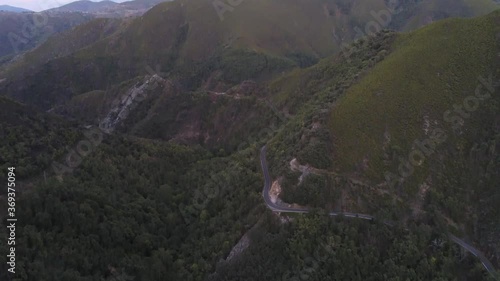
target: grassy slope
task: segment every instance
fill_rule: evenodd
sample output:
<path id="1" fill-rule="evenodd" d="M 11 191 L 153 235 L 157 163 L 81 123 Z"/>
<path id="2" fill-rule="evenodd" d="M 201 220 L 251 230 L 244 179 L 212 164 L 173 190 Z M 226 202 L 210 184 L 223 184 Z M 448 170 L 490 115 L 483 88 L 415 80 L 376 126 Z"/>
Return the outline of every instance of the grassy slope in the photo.
<path id="1" fill-rule="evenodd" d="M 391 137 L 391 144 L 398 146 L 408 152 L 414 140 L 425 136 L 423 129 L 424 117 L 442 124 L 443 113 L 472 93 L 477 85 L 479 75 L 486 75 L 495 71 L 498 43 L 495 36 L 498 31 L 498 12 L 486 17 L 469 20 L 446 20 L 409 34 L 401 35 L 395 51 L 358 84 L 351 88 L 333 111 L 331 122 L 331 129 L 335 139 L 336 153 L 335 157 L 337 168 L 342 171 L 350 170 L 365 158 L 369 160 L 367 174 L 376 178 L 383 176 L 383 152 L 384 133 L 389 133 Z"/>
<path id="2" fill-rule="evenodd" d="M 223 48 L 235 35 L 245 42 L 254 42 L 254 45 L 244 43 L 245 49 L 266 50 L 282 50 L 282 54 L 296 50 L 307 52 L 310 48 L 291 39 L 304 37 L 302 24 L 293 25 L 291 21 L 298 16 L 298 10 L 289 15 L 286 19 L 271 16 L 267 26 L 276 26 L 275 31 L 283 36 L 277 36 L 276 41 L 268 41 L 271 33 L 261 34 L 266 28 L 255 28 L 242 19 L 220 21 L 212 5 L 206 2 L 200 3 L 194 1 L 168 2 L 157 6 L 142 17 L 136 19 L 123 31 L 69 56 L 58 58 L 31 70 L 29 76 L 16 73 L 3 84 L 3 93 L 49 108 L 51 104 L 66 100 L 73 95 L 95 90 L 101 90 L 118 82 L 147 74 L 146 65 L 154 68 L 158 65 L 163 72 L 176 71 L 182 77 L 202 72 L 197 79 L 212 72 L 211 67 L 200 65 L 199 60 L 210 63 L 211 56 L 224 57 L 229 50 Z M 257 6 L 257 2 L 245 5 L 255 8 L 256 12 L 247 14 L 254 15 L 264 13 L 265 6 Z M 290 39 L 290 48 L 281 48 L 284 41 Z M 234 12 L 248 13 L 241 6 Z M 325 52 L 323 45 L 313 47 Z M 292 34 L 285 31 L 289 28 L 293 28 Z M 328 25 L 326 21 L 320 21 L 321 24 Z M 276 12 L 279 7 L 272 7 Z M 321 41 L 318 35 L 316 42 Z M 237 44 L 233 47 L 244 47 Z M 205 33 L 205 37 L 197 36 Z M 261 43 L 268 42 L 268 46 Z M 253 48 L 259 45 L 263 45 L 258 48 Z M 34 92 L 37 96 L 33 97 Z"/>
<path id="3" fill-rule="evenodd" d="M 71 96 L 105 88 L 122 81 L 147 74 L 147 65 L 154 69 L 158 66 L 162 72 L 169 72 L 185 80 L 183 84 L 196 87 L 218 67 L 225 73 L 232 73 L 235 69 L 224 65 L 213 65 L 214 61 L 233 55 L 233 50 L 243 49 L 274 56 L 317 58 L 329 55 L 339 50 L 342 43 L 350 42 L 356 33 L 355 28 L 365 29 L 366 23 L 374 20 L 372 12 L 388 9 L 383 0 L 372 1 L 318 0 L 306 2 L 297 0 L 289 1 L 275 1 L 253 0 L 246 1 L 226 12 L 222 21 L 210 1 L 182 0 L 158 5 L 123 28 L 112 26 L 120 31 L 101 40 L 106 34 L 91 32 L 102 25 L 104 20 L 96 21 L 80 27 L 58 39 L 53 39 L 33 53 L 28 55 L 22 65 L 37 64 L 53 57 L 50 50 L 71 50 L 41 65 L 29 68 L 25 73 L 7 72 L 7 81 L 1 85 L 0 91 L 12 97 L 35 104 L 47 109 L 62 101 L 69 100 Z M 290 67 L 290 61 L 279 61 L 269 57 L 273 62 L 260 73 L 276 73 Z M 74 42 L 75 34 L 89 34 L 75 46 L 67 46 L 61 41 Z M 230 64 L 245 68 L 258 62 L 244 59 Z M 242 73 L 248 76 L 241 79 L 256 79 L 255 73 Z M 85 46 L 89 47 L 69 56 L 65 55 Z M 89 46 L 89 42 L 97 42 Z"/>
<path id="4" fill-rule="evenodd" d="M 498 124 L 499 100 L 498 91 L 466 120 L 462 129 L 454 131 L 449 123 L 443 120 L 443 113 L 473 94 L 479 82 L 478 75 L 499 77 L 498 40 L 500 11 L 484 17 L 466 20 L 451 19 L 436 23 L 410 34 L 398 34 L 396 40 L 381 40 L 383 36 L 356 42 L 350 64 L 341 55 L 325 59 L 313 67 L 297 70 L 271 83 L 270 90 L 276 105 L 284 111 L 292 114 L 291 120 L 269 144 L 268 158 L 274 179 L 284 176 L 282 197 L 285 201 L 337 209 L 341 206 L 350 211 L 368 212 L 396 220 L 425 217 L 426 222 L 432 224 L 441 219 L 455 231 L 468 234 L 491 259 L 498 247 L 498 189 L 498 146 L 500 137 Z M 437 147 L 436 152 L 404 182 L 403 189 L 386 189 L 384 172 L 398 173 L 399 157 L 407 159 L 414 141 L 429 138 L 424 129 L 431 130 L 442 127 L 448 137 L 445 143 Z M 302 164 L 337 172 L 336 183 L 327 187 L 331 193 L 343 192 L 343 200 L 324 202 L 329 194 L 313 185 L 295 183 L 300 173 L 288 173 L 289 160 L 296 157 Z M 423 183 L 431 188 L 426 192 L 422 189 Z M 327 118 L 323 117 L 325 111 L 332 111 Z"/>
<path id="5" fill-rule="evenodd" d="M 180 58 L 197 61 L 206 59 L 222 45 L 226 47 L 244 48 L 281 55 L 296 51 L 310 53 L 319 56 L 326 56 L 339 48 L 331 39 L 331 27 L 335 26 L 334 17 L 327 12 L 335 8 L 335 1 L 316 0 L 311 3 L 294 0 L 293 2 L 253 0 L 244 2 L 233 10 L 225 13 L 222 21 L 211 3 L 190 0 L 176 2 L 164 3 L 149 11 L 146 15 L 135 21 L 120 41 L 128 40 L 130 45 L 122 47 L 140 57 L 144 57 L 152 52 L 170 48 L 176 42 L 172 41 L 181 27 L 185 27 L 187 31 L 183 45 L 180 49 Z M 367 11 L 374 9 L 371 4 L 363 4 Z"/>
<path id="6" fill-rule="evenodd" d="M 296 70 L 272 82 L 269 87 L 272 100 L 276 106 L 289 114 L 290 120 L 269 144 L 269 154 L 268 158 L 271 172 L 277 178 L 282 175 L 289 179 L 293 178 L 289 171 L 289 161 L 296 157 L 301 164 L 308 164 L 319 169 L 331 169 L 333 163 L 331 138 L 328 127 L 329 113 L 333 104 L 342 96 L 349 87 L 355 83 L 377 63 L 390 53 L 396 34 L 391 32 L 381 32 L 378 36 L 357 42 L 353 47 L 352 53 L 349 59 L 341 54 L 329 57 L 309 68 Z M 304 204 L 316 206 L 326 206 L 322 202 L 326 201 L 329 209 L 333 203 L 335 209 L 339 207 L 331 198 L 331 194 L 325 190 L 318 192 L 313 183 L 311 186 L 306 179 L 302 187 L 295 188 L 296 183 L 287 179 L 283 185 L 284 195 L 283 199 L 289 202 L 300 202 L 309 201 Z M 354 188 L 343 184 L 334 184 L 334 193 L 343 190 L 356 196 L 360 195 L 369 197 L 371 201 L 376 201 L 374 195 L 366 192 L 360 193 Z M 358 205 L 345 204 L 352 211 L 368 212 L 368 210 Z M 336 183 L 346 181 L 340 176 Z M 307 197 L 299 192 L 311 192 Z M 315 199 L 307 201 L 306 197 Z M 295 175 L 296 182 L 299 175 Z"/>
<path id="7" fill-rule="evenodd" d="M 200 57 L 199 42 L 203 41 L 205 48 L 214 47 L 214 40 L 223 39 L 230 42 L 235 46 L 270 52 L 281 55 L 296 51 L 311 53 L 320 57 L 324 57 L 339 49 L 339 43 L 332 37 L 332 32 L 336 32 L 341 37 L 351 37 L 352 28 L 348 21 L 365 23 L 372 19 L 368 12 L 385 8 L 384 1 L 353 1 L 345 11 L 340 11 L 343 1 L 338 0 L 330 1 L 321 0 L 305 1 L 294 0 L 290 1 L 271 1 L 257 0 L 245 1 L 230 12 L 224 13 L 224 18 L 222 22 L 211 6 L 207 12 L 204 4 L 191 0 L 187 2 L 194 7 L 186 11 L 192 27 L 188 36 L 189 45 L 185 49 L 186 53 L 193 54 L 193 58 Z"/>
<path id="8" fill-rule="evenodd" d="M 311 5 L 305 5 L 299 1 L 293 5 L 279 1 L 271 2 L 257 0 L 246 2 L 235 8 L 233 12 L 224 13 L 224 20 L 221 21 L 211 3 L 189 0 L 184 1 L 163 3 L 157 6 L 142 17 L 135 20 L 122 36 L 113 40 L 118 42 L 104 42 L 81 54 L 81 57 L 100 55 L 121 55 L 125 53 L 137 59 L 154 62 L 168 50 L 173 50 L 178 43 L 183 44 L 177 48 L 182 59 L 199 61 L 208 58 L 222 45 L 226 46 L 240 47 L 283 55 L 289 52 L 298 51 L 313 53 L 324 56 L 335 50 L 334 44 L 324 38 L 328 37 L 331 17 L 326 15 L 318 18 L 309 24 L 308 19 L 317 14 L 324 15 L 322 4 L 327 1 L 317 0 Z M 314 28 L 316 32 L 309 32 L 309 28 Z M 325 26 L 321 31 L 316 30 Z M 254 21 L 258 17 L 260 21 Z M 303 9 L 309 7 L 308 11 Z"/>
<path id="9" fill-rule="evenodd" d="M 387 194 L 386 199 L 375 199 L 375 205 L 380 206 L 379 210 L 401 206 L 394 216 L 399 219 L 410 216 L 429 215 L 432 221 L 445 221 L 452 231 L 468 234 L 495 264 L 499 262 L 494 256 L 500 247 L 497 237 L 500 232 L 498 206 L 499 159 L 498 146 L 500 137 L 498 123 L 498 117 L 500 98 L 498 88 L 488 101 L 480 102 L 477 110 L 470 111 L 470 118 L 458 118 L 464 122 L 455 128 L 444 117 L 445 111 L 453 111 L 455 105 L 462 105 L 466 98 L 474 95 L 479 76 L 488 77 L 491 73 L 494 84 L 500 75 L 498 55 L 500 51 L 499 33 L 500 10 L 487 16 L 468 20 L 452 19 L 439 22 L 412 33 L 400 35 L 391 54 L 358 83 L 349 89 L 332 110 L 330 124 L 334 150 L 334 169 L 345 175 L 371 182 L 375 189 Z M 435 129 L 441 129 L 447 139 L 437 145 L 435 151 L 425 158 L 421 166 L 413 166 L 414 171 L 405 176 L 408 169 L 401 165 L 416 148 L 414 142 L 428 140 Z M 391 181 L 404 180 L 392 186 Z M 392 180 L 386 181 L 389 172 Z M 392 197 L 393 203 L 386 200 Z"/>

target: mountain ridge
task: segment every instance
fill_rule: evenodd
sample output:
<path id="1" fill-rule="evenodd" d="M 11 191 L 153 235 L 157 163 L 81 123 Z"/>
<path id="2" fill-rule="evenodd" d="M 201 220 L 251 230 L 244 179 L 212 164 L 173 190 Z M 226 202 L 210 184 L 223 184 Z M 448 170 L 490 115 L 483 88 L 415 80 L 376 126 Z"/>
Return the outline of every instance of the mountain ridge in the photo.
<path id="1" fill-rule="evenodd" d="M 109 0 L 96 2 L 88 0 L 80 0 L 58 7 L 47 10 L 45 11 L 53 13 L 66 12 L 77 12 L 93 14 L 98 17 L 122 17 L 139 16 L 154 6 L 163 2 L 173 1 L 171 0 L 133 0 L 119 3 Z"/>
<path id="2" fill-rule="evenodd" d="M 36 91 L 41 95 L 53 95 L 55 84 L 70 83 L 63 78 L 69 75 L 80 76 L 78 65 L 93 65 L 94 70 L 88 70 L 86 76 L 98 76 L 93 87 L 91 83 L 73 83 L 73 89 L 65 88 L 68 100 L 73 95 L 95 90 L 103 90 L 106 84 L 112 84 L 145 74 L 145 67 L 153 68 L 158 65 L 163 71 L 182 77 L 193 76 L 197 84 L 212 74 L 206 69 L 214 66 L 205 64 L 216 56 L 231 56 L 231 50 L 245 50 L 259 54 L 283 57 L 283 63 L 287 64 L 293 60 L 296 64 L 309 63 L 337 52 L 357 34 L 357 28 L 371 22 L 374 16 L 370 11 L 387 11 L 390 7 L 381 0 L 346 4 L 339 0 L 331 1 L 318 0 L 308 3 L 296 0 L 292 4 L 281 1 L 270 2 L 259 0 L 245 2 L 226 15 L 222 21 L 211 3 L 185 0 L 177 2 L 163 3 L 155 7 L 139 18 L 132 20 L 116 34 L 95 42 L 91 41 L 80 50 L 75 49 L 62 58 L 55 58 L 47 54 L 41 55 L 39 60 L 35 56 L 24 63 L 33 65 L 34 73 L 29 75 L 39 76 L 48 71 L 57 71 L 67 68 L 70 62 L 78 67 L 68 69 L 63 76 L 55 73 L 53 77 L 62 76 L 61 82 L 50 84 L 46 90 L 37 89 L 42 85 L 34 85 L 30 92 Z M 2 85 L 5 94 L 22 96 L 28 85 L 19 85 L 15 74 L 10 76 L 8 69 L 3 74 L 7 80 Z M 102 68 L 105 74 L 101 75 L 95 72 Z M 298 8 L 286 10 L 287 5 Z M 426 3 L 438 0 L 421 0 Z M 194 81 L 190 80 L 185 83 L 192 85 Z M 260 21 L 252 20 L 258 15 Z M 45 65 L 40 65 L 35 60 L 41 61 Z M 335 40 L 344 37 L 344 41 Z M 33 81 L 42 79 L 33 77 Z M 156 36 L 159 31 L 163 36 Z M 108 66 L 101 65 L 106 61 Z M 312 28 L 316 32 L 308 32 Z M 238 83 L 244 80 L 232 81 Z"/>
<path id="3" fill-rule="evenodd" d="M 500 92 L 494 89 L 487 101 L 483 90 L 473 99 L 480 78 L 499 77 L 500 10 L 472 19 L 448 18 L 405 34 L 384 29 L 356 40 L 340 53 L 341 45 L 332 42 L 331 24 L 347 37 L 355 36 L 356 27 L 365 26 L 373 7 L 379 10 L 386 1 L 275 1 L 244 1 L 221 19 L 209 2 L 187 1 L 160 4 L 138 19 L 96 19 L 48 41 L 3 72 L 0 91 L 31 105 L 25 105 L 0 96 L 2 110 L 0 159 L 2 167 L 17 165 L 25 181 L 19 181 L 19 222 L 19 261 L 32 267 L 19 266 L 17 274 L 25 279 L 106 280 L 115 279 L 162 280 L 282 280 L 286 278 L 384 280 L 491 280 L 481 264 L 471 255 L 464 255 L 444 233 L 464 237 L 498 267 L 500 227 L 498 186 L 500 182 Z M 271 214 L 262 201 L 262 173 L 260 163 L 265 169 L 266 190 L 270 186 L 274 199 L 311 208 L 310 215 Z M 424 165 L 409 157 L 415 140 L 439 139 L 438 128 L 446 128 L 448 138 L 426 157 Z M 381 219 L 370 222 L 326 217 L 330 211 L 341 213 L 367 213 Z M 430 23 L 441 15 L 411 9 L 400 26 L 413 25 L 414 13 L 427 16 Z M 231 255 L 233 245 L 248 238 L 249 243 L 235 256 Z M 268 165 L 259 158 L 259 149 L 266 144 Z M 454 111 L 457 104 L 465 111 L 477 102 L 482 104 L 474 112 Z M 430 0 L 405 0 L 416 5 L 438 3 Z M 465 2 L 440 1 L 461 10 Z M 0 194 L 0 203 L 6 204 L 5 188 Z M 9 229 L 2 227 L 0 232 L 7 237 Z M 412 174 L 405 163 L 415 164 Z M 442 119 L 447 111 L 452 123 Z M 76 129 L 67 127 L 72 123 L 81 124 Z M 393 221 L 391 228 L 380 222 Z"/>
<path id="4" fill-rule="evenodd" d="M 12 12 L 19 13 L 28 12 L 32 12 L 31 10 L 18 7 L 7 5 L 0 5 L 0 11 Z"/>

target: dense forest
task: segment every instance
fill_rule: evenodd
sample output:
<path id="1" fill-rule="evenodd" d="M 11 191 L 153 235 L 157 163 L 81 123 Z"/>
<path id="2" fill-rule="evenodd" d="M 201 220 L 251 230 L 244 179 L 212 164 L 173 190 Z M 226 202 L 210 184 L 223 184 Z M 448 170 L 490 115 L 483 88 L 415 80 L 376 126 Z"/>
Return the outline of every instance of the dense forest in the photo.
<path id="1" fill-rule="evenodd" d="M 333 219 L 319 212 L 295 217 L 285 222 L 281 221 L 274 215 L 268 213 L 260 223 L 258 228 L 252 230 L 249 235 L 253 245 L 237 258 L 219 263 L 216 272 L 207 280 L 328 280 L 489 280 L 495 280 L 485 277 L 482 266 L 476 262 L 472 256 L 464 254 L 459 247 L 452 243 L 433 226 L 414 221 L 410 223 L 407 228 L 399 226 L 392 227 L 379 223 L 348 219 L 340 217 Z"/>
<path id="2" fill-rule="evenodd" d="M 72 145 L 78 140 L 83 137 L 75 122 L 69 122 L 60 117 L 45 114 L 33 108 L 28 107 L 7 98 L 0 97 L 0 140 L 0 167 L 2 171 L 6 171 L 7 167 L 15 166 L 19 174 L 18 179 L 22 179 L 39 174 L 49 167 L 53 159 L 61 158 L 67 152 L 65 146 Z M 0 194 L 6 190 L 1 189 Z"/>
<path id="3" fill-rule="evenodd" d="M 227 253 L 243 233 L 256 222 L 263 210 L 258 194 L 260 178 L 251 153 L 229 158 L 217 158 L 200 148 L 171 145 L 142 140 L 130 140 L 119 137 L 110 137 L 101 144 L 96 152 L 86 158 L 79 169 L 72 174 L 65 174 L 62 181 L 53 178 L 24 193 L 17 203 L 19 207 L 18 219 L 23 222 L 17 231 L 19 242 L 19 257 L 17 277 L 21 280 L 98 280 L 119 274 L 132 276 L 137 280 L 201 280 L 207 273 L 211 272 L 216 261 Z M 192 195 L 196 189 L 207 191 L 195 202 Z M 4 227 L 1 232 L 6 235 Z M 228 166 L 233 168 L 229 173 Z M 206 178 L 213 177 L 211 181 Z"/>
<path id="4" fill-rule="evenodd" d="M 490 279 L 477 259 L 463 251 L 446 237 L 446 227 L 439 217 L 430 215 L 421 221 L 408 222 L 404 225 L 388 226 L 382 223 L 340 218 L 328 218 L 320 208 L 312 214 L 280 217 L 266 209 L 261 198 L 262 180 L 257 160 L 258 150 L 254 145 L 228 157 L 218 157 L 201 147 L 186 146 L 122 136 L 107 136 L 95 151 L 85 158 L 78 170 L 64 175 L 60 181 L 54 177 L 42 182 L 34 189 L 24 192 L 18 201 L 20 226 L 17 230 L 19 247 L 16 280 L 206 280 L 305 280 L 432 280 L 454 280 L 458 275 L 473 281 Z M 230 261 L 224 261 L 235 244 L 245 234 L 250 238 L 251 246 Z M 6 228 L 2 228 L 2 236 L 6 235 Z M 7 251 L 2 243 L 2 251 Z"/>
<path id="5" fill-rule="evenodd" d="M 330 24 L 343 27 L 333 31 L 333 36 L 350 38 L 352 29 L 368 15 L 349 15 L 355 7 L 387 7 L 389 1 L 311 1 L 310 7 L 297 0 L 257 0 L 244 3 L 266 19 L 249 24 L 252 14 L 238 8 L 221 23 L 211 5 L 194 0 L 182 0 L 161 4 L 139 18 L 115 22 L 111 31 L 102 28 L 105 20 L 93 21 L 78 28 L 90 35 L 58 57 L 50 50 L 62 48 L 80 34 L 68 32 L 15 62 L 0 82 L 0 93 L 30 104 L 26 105 L 0 95 L 0 176 L 5 184 L 8 167 L 16 167 L 16 274 L 8 274 L 5 254 L 0 255 L 0 280 L 51 281 L 279 280 L 439 280 L 500 280 L 488 272 L 480 260 L 450 239 L 454 234 L 484 253 L 497 268 L 500 263 L 500 194 L 498 190 L 500 162 L 500 91 L 491 84 L 488 101 L 481 100 L 481 109 L 451 125 L 442 120 L 443 113 L 466 101 L 477 88 L 479 74 L 492 80 L 500 76 L 500 41 L 499 12 L 475 19 L 449 19 L 408 34 L 382 29 L 373 35 L 360 38 L 342 50 L 323 37 L 331 37 Z M 435 1 L 405 0 L 396 5 L 399 10 L 389 27 L 404 31 L 422 25 L 415 18 L 439 19 L 455 15 L 473 16 L 479 12 L 466 9 L 466 0 L 448 13 L 433 8 Z M 401 176 L 401 160 L 413 151 L 416 143 L 438 127 L 447 131 L 447 143 L 437 148 L 406 177 Z M 278 206 L 310 208 L 307 214 L 273 212 L 262 198 L 264 179 L 260 154 L 262 146 L 268 147 L 267 160 Z M 330 211 L 368 214 L 372 220 L 327 215 Z M 0 189 L 0 217 L 5 217 L 8 204 L 7 189 Z M 6 241 L 10 234 L 5 218 L 0 229 L 0 240 Z M 157 73 L 144 72 L 145 66 L 157 64 Z M 9 253 L 9 245 L 0 242 L 0 253 Z M 103 119 L 114 126 L 111 130 L 102 130 Z M 490 5 L 473 6 L 490 12 Z M 24 72 L 31 59 L 36 63 Z M 269 7 L 284 14 L 275 15 Z"/>

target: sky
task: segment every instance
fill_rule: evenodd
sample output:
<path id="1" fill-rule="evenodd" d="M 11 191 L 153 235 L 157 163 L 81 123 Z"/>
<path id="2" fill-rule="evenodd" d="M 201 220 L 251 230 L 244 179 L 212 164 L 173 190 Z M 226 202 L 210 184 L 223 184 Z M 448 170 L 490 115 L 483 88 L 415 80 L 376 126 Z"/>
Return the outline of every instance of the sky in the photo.
<path id="1" fill-rule="evenodd" d="M 0 5 L 8 5 L 27 9 L 35 11 L 40 11 L 60 6 L 76 1 L 74 0 L 0 0 Z M 117 2 L 124 2 L 127 0 L 111 0 Z M 95 2 L 101 2 L 98 0 L 91 0 Z"/>

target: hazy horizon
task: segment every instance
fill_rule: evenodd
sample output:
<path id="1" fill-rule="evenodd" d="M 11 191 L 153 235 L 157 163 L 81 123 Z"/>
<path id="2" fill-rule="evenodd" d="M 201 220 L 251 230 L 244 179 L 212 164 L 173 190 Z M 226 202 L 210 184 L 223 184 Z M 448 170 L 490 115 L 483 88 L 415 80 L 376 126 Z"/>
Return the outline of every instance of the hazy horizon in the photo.
<path id="1" fill-rule="evenodd" d="M 0 0 L 0 5 L 8 5 L 17 7 L 27 9 L 34 11 L 41 11 L 57 7 L 78 1 L 79 0 Z M 130 0 L 110 0 L 118 3 L 124 2 Z M 93 2 L 100 2 L 104 0 L 90 0 Z"/>

